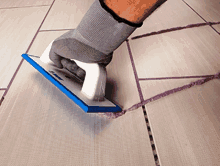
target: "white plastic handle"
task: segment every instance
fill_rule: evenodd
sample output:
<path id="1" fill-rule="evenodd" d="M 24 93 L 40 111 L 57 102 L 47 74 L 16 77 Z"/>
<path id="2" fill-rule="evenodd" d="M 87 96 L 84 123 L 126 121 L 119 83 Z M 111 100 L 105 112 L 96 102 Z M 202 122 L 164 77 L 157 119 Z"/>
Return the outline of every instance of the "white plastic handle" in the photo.
<path id="1" fill-rule="evenodd" d="M 43 63 L 50 63 L 48 62 L 54 63 L 50 60 L 49 56 L 49 53 L 51 49 L 53 41 L 52 41 L 45 50 L 41 56 L 40 59 Z"/>
<path id="2" fill-rule="evenodd" d="M 79 67 L 85 70 L 86 74 L 85 78 L 81 92 L 89 98 L 89 99 L 102 101 L 103 100 L 104 100 L 105 93 L 106 79 L 106 74 L 107 76 L 106 70 L 105 68 L 96 63 L 86 63 L 76 60 L 72 59 L 70 60 L 74 60 Z"/>
<path id="3" fill-rule="evenodd" d="M 96 100 L 100 101 L 104 100 L 106 83 L 106 74 L 107 76 L 106 70 L 105 68 L 96 63 L 86 63 L 73 59 L 70 60 L 74 60 L 79 67 L 85 70 L 86 74 L 84 82 L 82 88 L 81 92 L 88 98 L 91 100 Z M 52 41 L 45 50 L 40 58 L 41 61 L 45 63 L 50 63 L 48 62 L 54 63 L 50 60 L 49 55 L 49 53 L 52 46 L 53 41 Z"/>

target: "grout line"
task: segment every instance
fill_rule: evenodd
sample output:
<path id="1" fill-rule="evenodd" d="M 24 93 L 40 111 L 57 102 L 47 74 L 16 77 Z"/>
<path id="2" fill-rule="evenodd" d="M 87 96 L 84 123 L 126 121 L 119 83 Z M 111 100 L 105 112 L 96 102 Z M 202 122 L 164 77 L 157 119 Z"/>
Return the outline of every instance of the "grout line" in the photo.
<path id="1" fill-rule="evenodd" d="M 144 101 L 141 99 L 141 103 L 139 103 L 133 106 L 127 110 L 123 110 L 124 113 L 130 109 L 131 110 L 136 109 L 141 106 L 142 106 L 144 114 L 149 136 L 152 149 L 155 161 L 156 166 L 159 166 L 160 164 L 157 154 L 156 148 L 153 137 L 151 131 L 150 125 L 148 119 L 147 113 L 144 105 L 151 101 L 156 100 L 160 98 L 184 89 L 189 88 L 195 85 L 200 85 L 213 79 L 214 78 L 219 78 L 220 73 L 219 73 L 215 75 L 199 76 L 191 76 L 179 77 L 161 78 L 164 79 L 170 79 L 191 78 L 206 77 L 205 79 L 201 80 L 199 80 L 188 85 L 182 86 L 184 87 L 179 87 L 165 92 L 161 94 L 155 96 L 151 98 Z M 126 39 L 128 49 L 130 56 L 133 69 L 137 85 L 140 97 L 141 98 L 143 97 L 140 87 L 139 81 L 142 80 L 156 79 L 154 78 L 138 79 L 137 72 L 135 68 L 134 61 L 132 56 L 130 47 L 127 38 L 127 41 Z M 207 23 L 205 20 L 206 24 L 202 23 L 203 26 L 209 24 L 212 28 L 214 28 L 210 25 L 212 23 Z M 187 28 L 192 27 L 193 25 L 187 25 L 189 26 L 184 28 Z M 200 25 L 201 27 L 201 24 L 193 24 L 196 26 Z M 132 40 L 136 38 L 140 38 L 138 37 L 133 37 Z M 157 32 L 152 32 L 155 33 L 159 33 Z M 155 78 L 158 79 L 162 79 L 160 78 Z M 168 30 L 163 30 L 166 31 Z M 213 77 L 208 77 L 211 76 Z M 219 25 L 219 22 L 218 23 Z"/>
<path id="2" fill-rule="evenodd" d="M 4 98 L 6 95 L 8 91 L 9 90 L 12 83 L 20 68 L 24 60 L 23 57 L 19 64 L 12 78 L 9 83 L 9 85 L 8 85 L 6 90 L 5 91 L 1 100 L 0 101 L 0 106 L 1 104 L 4 99 Z M 53 1 L 49 9 L 40 25 L 31 42 L 27 49 L 28 50 L 24 53 L 28 53 L 28 52 L 34 41 L 38 33 L 46 18 L 53 5 L 55 1 L 56 0 L 53 0 Z"/>
<path id="3" fill-rule="evenodd" d="M 157 155 L 156 148 L 155 150 L 155 145 L 151 131 L 149 123 L 148 122 L 148 117 L 145 109 L 145 105 L 149 103 L 172 94 L 178 92 L 192 87 L 198 85 L 203 85 L 205 83 L 214 79 L 220 79 L 220 72 L 216 74 L 211 76 L 204 79 L 198 80 L 189 84 L 169 90 L 159 94 L 139 103 L 135 104 L 129 108 L 125 110 L 122 110 L 122 112 L 117 114 L 117 112 L 114 116 L 110 115 L 110 117 L 117 118 L 122 115 L 129 111 L 133 111 L 142 106 L 145 117 L 145 120 L 147 124 L 148 130 L 149 135 L 152 147 L 153 153 L 154 153 L 154 157 L 156 164 L 156 166 L 159 166 L 159 159 Z"/>
<path id="4" fill-rule="evenodd" d="M 189 5 L 183 0 L 182 0 L 190 9 L 191 7 L 191 11 L 192 10 L 202 19 L 206 22 L 208 22 L 200 15 Z"/>
<path id="5" fill-rule="evenodd" d="M 149 103 L 160 99 L 167 96 L 178 92 L 183 90 L 188 89 L 194 86 L 203 85 L 205 83 L 210 81 L 214 79 L 220 79 L 220 72 L 218 73 L 216 73 L 216 74 L 209 77 L 207 77 L 203 79 L 201 79 L 186 85 L 172 89 L 169 90 L 162 93 L 156 95 L 150 98 L 136 104 L 135 104 L 129 108 L 121 111 L 122 112 L 112 113 L 105 113 L 105 117 L 108 117 L 110 119 L 114 119 L 119 117 L 125 114 L 126 112 L 133 111 L 139 108 L 140 107 L 142 107 Z"/>
<path id="6" fill-rule="evenodd" d="M 17 73 L 20 68 L 21 64 L 22 64 L 24 59 L 22 59 L 19 64 L 12 78 L 9 83 L 10 84 L 6 87 L 8 88 L 6 89 L 0 102 L 0 106 L 1 104 L 9 89 L 14 79 L 17 74 Z"/>
<path id="7" fill-rule="evenodd" d="M 3 95 L 0 101 L 0 107 L 4 99 L 4 97 Z"/>
<path id="8" fill-rule="evenodd" d="M 55 1 L 56 0 L 53 0 L 53 1 L 50 7 L 45 16 L 38 29 L 36 33 L 29 46 L 26 52 L 24 53 L 28 53 L 28 52 L 34 41 L 36 37 L 39 32 L 41 27 L 42 27 L 43 24 L 51 9 Z"/>
<path id="9" fill-rule="evenodd" d="M 145 105 L 142 106 L 143 109 L 145 120 L 147 127 L 149 137 L 150 141 L 153 154 L 156 166 L 160 166 L 160 165 L 156 149 L 155 143 L 153 137 L 151 128 L 149 123 L 149 119 L 146 111 Z"/>
<path id="10" fill-rule="evenodd" d="M 0 90 L 7 90 L 7 88 L 0 88 Z"/>
<path id="11" fill-rule="evenodd" d="M 52 31 L 62 31 L 69 30 L 73 30 L 75 28 L 71 29 L 60 29 L 48 30 L 39 30 L 39 32 L 43 32 Z"/>
<path id="12" fill-rule="evenodd" d="M 220 72 L 218 73 L 216 73 L 216 74 L 206 78 L 192 82 L 189 84 L 179 87 L 172 89 L 169 90 L 162 93 L 156 95 L 150 98 L 145 100 L 142 102 L 135 104 L 129 108 L 125 110 L 123 110 L 123 114 L 119 114 L 116 116 L 115 116 L 116 118 L 124 114 L 125 114 L 125 112 L 136 110 L 138 108 L 149 103 L 157 100 L 164 97 L 178 92 L 192 87 L 198 85 L 203 85 L 205 83 L 214 79 L 220 79 Z"/>
<path id="13" fill-rule="evenodd" d="M 209 26 L 217 24 L 220 24 L 220 22 L 205 22 L 207 23 L 202 23 L 190 24 L 186 26 L 175 27 L 161 30 L 160 31 L 156 31 L 145 34 L 135 36 L 131 38 L 133 40 L 144 37 L 155 35 L 161 34 L 169 32 L 171 32 L 184 29 L 203 26 L 209 25 Z"/>
<path id="14" fill-rule="evenodd" d="M 51 5 L 37 5 L 35 6 L 26 6 L 16 7 L 12 7 L 0 8 L 0 10 L 3 9 L 13 9 L 20 8 L 24 8 L 37 7 L 49 6 Z"/>
<path id="15" fill-rule="evenodd" d="M 156 80 L 171 79 L 178 79 L 193 78 L 204 78 L 212 76 L 213 75 L 203 75 L 201 76 L 190 76 L 176 77 L 166 77 L 152 78 L 139 78 L 139 81 L 150 80 Z"/>
<path id="16" fill-rule="evenodd" d="M 135 67 L 134 60 L 132 55 L 130 46 L 128 40 L 128 38 L 126 41 L 128 49 L 128 50 L 130 57 L 131 62 L 134 74 L 137 86 L 137 87 L 139 94 L 139 95 L 141 102 L 144 101 L 143 95 L 141 89 L 140 84 L 138 78 L 137 72 Z"/>
<path id="17" fill-rule="evenodd" d="M 191 7 L 191 11 L 192 10 L 202 19 L 207 23 L 207 21 L 198 13 L 188 4 L 183 0 L 182 0 L 190 9 Z M 216 34 L 220 34 L 217 30 L 210 25 L 209 26 L 216 32 L 218 33 Z"/>
<path id="18" fill-rule="evenodd" d="M 131 62 L 134 74 L 137 86 L 139 94 L 139 95 L 141 102 L 141 104 L 144 100 L 140 85 L 137 72 L 136 69 L 134 61 L 131 50 L 129 43 L 129 42 L 128 38 L 126 41 L 128 50 L 130 57 Z M 159 166 L 159 163 L 157 153 L 154 147 L 155 147 L 155 142 L 154 144 L 152 133 L 151 135 L 151 130 L 150 126 L 148 122 L 148 119 L 145 107 L 143 104 L 142 109 L 143 107 L 143 112 L 145 116 L 145 120 L 147 125 L 148 131 L 148 133 L 150 140 L 151 145 L 154 158 L 156 166 Z"/>

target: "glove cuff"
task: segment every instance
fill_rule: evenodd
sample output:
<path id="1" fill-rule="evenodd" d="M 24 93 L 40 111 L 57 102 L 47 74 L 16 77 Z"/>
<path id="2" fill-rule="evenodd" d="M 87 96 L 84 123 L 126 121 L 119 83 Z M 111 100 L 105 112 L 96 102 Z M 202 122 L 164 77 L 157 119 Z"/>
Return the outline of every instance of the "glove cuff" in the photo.
<path id="1" fill-rule="evenodd" d="M 73 35 L 75 39 L 107 55 L 109 54 L 115 50 L 130 36 L 133 31 L 135 31 L 136 27 L 131 26 L 123 22 L 119 23 L 118 21 L 114 19 L 112 15 L 103 8 L 102 7 L 99 0 L 95 0 L 93 4 L 92 4 L 90 8 L 84 16 L 80 23 L 75 30 L 74 35 Z"/>

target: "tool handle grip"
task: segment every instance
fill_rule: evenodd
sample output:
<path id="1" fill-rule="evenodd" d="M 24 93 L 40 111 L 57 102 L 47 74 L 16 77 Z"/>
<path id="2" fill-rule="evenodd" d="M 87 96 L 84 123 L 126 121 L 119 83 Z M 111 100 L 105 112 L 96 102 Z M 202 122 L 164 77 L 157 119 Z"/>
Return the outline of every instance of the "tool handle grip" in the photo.
<path id="1" fill-rule="evenodd" d="M 73 59 L 70 60 L 74 60 L 79 67 L 85 70 L 86 74 L 83 85 L 81 91 L 86 97 L 92 100 L 96 100 L 100 101 L 104 100 L 106 83 L 106 77 L 107 73 L 105 67 L 102 66 L 97 63 L 86 63 Z M 49 56 L 49 53 L 52 46 L 53 40 L 48 46 L 40 58 L 41 61 L 45 63 L 54 63 L 50 60 Z"/>
<path id="2" fill-rule="evenodd" d="M 84 82 L 82 88 L 81 92 L 88 97 L 88 98 L 92 100 L 96 100 L 100 101 L 104 100 L 105 92 L 106 81 L 106 77 L 107 73 L 105 67 L 102 66 L 97 63 L 86 63 L 73 59 L 70 60 L 74 60 L 79 67 L 85 70 L 86 74 Z"/>

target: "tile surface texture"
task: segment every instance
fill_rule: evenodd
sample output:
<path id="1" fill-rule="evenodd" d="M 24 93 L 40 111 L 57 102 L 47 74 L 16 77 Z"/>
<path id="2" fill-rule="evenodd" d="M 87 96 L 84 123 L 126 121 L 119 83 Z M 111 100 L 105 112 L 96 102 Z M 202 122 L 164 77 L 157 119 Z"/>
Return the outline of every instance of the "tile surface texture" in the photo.
<path id="1" fill-rule="evenodd" d="M 218 165 L 220 151 L 218 150 L 220 146 L 219 135 L 219 124 L 218 113 L 220 93 L 219 80 L 208 83 L 202 87 L 197 87 L 179 92 L 153 102 L 146 105 L 146 108 L 160 163 L 162 165 L 168 166 L 173 165 Z M 180 30 L 142 38 L 134 40 L 129 40 L 138 76 L 140 78 L 175 77 L 187 76 L 208 75 L 214 74 L 220 72 L 219 61 L 220 50 L 218 44 L 220 41 L 218 34 L 209 26 L 202 26 L 202 27 Z M 144 21 L 144 25 L 133 33 L 129 38 L 147 33 L 180 26 L 185 26 L 189 24 L 203 23 L 204 21 L 187 6 L 183 2 L 170 0 L 164 4 L 148 18 Z M 141 87 L 145 100 L 165 91 L 185 85 L 203 78 L 189 78 L 191 79 L 153 80 L 140 81 Z M 217 20 L 207 20 L 210 21 L 219 21 Z"/>
<path id="2" fill-rule="evenodd" d="M 1 38 L 0 39 L 0 52 L 1 56 L 0 67 L 0 87 L 7 88 L 8 85 L 22 58 L 20 54 L 25 53 L 42 21 L 45 15 L 49 8 L 50 7 L 33 7 L 31 8 L 26 8 L 4 9 L 0 9 L 0 16 L 1 14 L 0 21 L 1 29 L 0 34 Z"/>
<path id="3" fill-rule="evenodd" d="M 0 6 L 0 8 L 4 8 L 19 7 L 28 7 L 32 6 L 45 5 L 51 5 L 53 1 L 54 0 L 16 0 L 18 1 L 10 0 L 1 0 L 0 3 L 1 1 Z"/>
<path id="4" fill-rule="evenodd" d="M 0 108 L 0 157 L 1 165 L 92 165 L 96 166 L 109 165 L 142 165 L 155 166 L 155 163 L 143 111 L 141 107 L 114 120 L 109 120 L 100 117 L 96 114 L 88 114 L 83 111 L 32 67 L 28 62 L 24 61 Z M 185 26 L 191 24 L 220 21 L 220 3 L 216 0 L 183 0 L 168 0 L 145 20 L 143 26 L 137 29 L 129 38 L 129 42 L 139 78 L 176 77 L 188 76 L 209 75 L 220 72 L 219 63 L 220 50 L 219 46 L 220 40 L 219 36 L 209 25 L 175 31 L 133 40 L 130 39 L 135 36 L 174 27 Z M 220 85 L 219 80 L 213 80 L 207 83 L 175 93 L 145 105 L 147 114 L 154 140 L 160 165 L 165 166 L 177 165 L 182 166 L 218 165 L 220 161 L 220 135 L 219 131 L 220 121 L 219 117 Z M 14 1 L 10 0 L 0 2 L 0 22 L 1 28 L 0 51 L 1 55 L 0 66 L 0 88 L 6 88 L 22 58 L 21 54 L 26 51 L 45 16 L 53 0 L 30 0 Z M 120 105 L 124 110 L 141 101 L 140 100 L 126 42 L 124 42 L 114 53 L 113 60 L 107 67 L 106 98 Z M 75 29 L 94 0 L 56 0 L 40 30 Z M 190 78 L 186 79 L 147 80 L 139 82 L 145 100 L 165 91 L 188 84 L 203 78 Z M 28 53 L 34 55 L 40 56 L 51 41 L 67 31 L 40 31 Z M 212 25 L 219 33 L 220 25 Z M 0 90 L 0 99 L 5 91 Z M 33 6 L 47 5 L 49 6 L 33 7 Z"/>
<path id="5" fill-rule="evenodd" d="M 197 0 L 183 0 L 191 7 L 201 16 L 207 21 L 210 22 L 219 22 L 220 20 L 220 1 L 218 0 L 201 0 L 203 1 Z M 213 26 L 220 34 L 220 25 L 213 25 Z"/>
<path id="6" fill-rule="evenodd" d="M 77 106 L 39 73 L 30 65 L 24 61 L 0 109 L 0 128 L 1 138 L 0 147 L 2 147 L 0 151 L 0 160 L 3 165 L 14 165 L 15 163 L 19 165 L 74 165 L 72 164 L 82 165 L 147 165 L 154 166 L 155 164 L 145 121 L 142 108 L 140 108 L 132 112 L 127 113 L 117 119 L 111 121 L 104 118 L 100 118 L 97 114 L 87 114 Z M 108 94 L 113 101 L 116 101 L 125 108 L 139 102 L 139 97 L 137 91 L 134 87 L 136 86 L 127 50 L 126 44 L 123 44 L 115 53 L 113 60 L 107 69 L 109 82 L 107 86 L 108 90 Z M 50 42 L 64 33 L 60 31 L 55 32 L 43 32 L 39 33 L 29 53 L 35 55 L 41 55 Z M 113 91 L 110 95 L 109 87 Z"/>
<path id="7" fill-rule="evenodd" d="M 207 75 L 214 74 L 220 71 L 219 63 L 220 47 L 218 47 L 218 43 L 220 43 L 220 39 L 218 35 L 210 26 L 204 26 L 200 27 L 188 29 L 152 36 L 130 41 L 131 49 L 139 78 L 171 77 L 190 76 L 203 75 Z"/>
<path id="8" fill-rule="evenodd" d="M 72 29 L 77 27 L 80 22 L 87 11 L 94 1 L 95 0 L 56 0 L 49 14 L 48 15 L 46 20 L 41 28 L 41 30 L 56 29 Z"/>
<path id="9" fill-rule="evenodd" d="M 191 24 L 202 23 L 204 23 L 204 20 L 203 20 L 191 9 L 181 0 L 168 0 L 157 9 L 148 17 L 144 20 L 142 27 L 138 28 L 133 32 L 129 38 L 129 39 L 135 36 L 136 36 L 152 32 L 158 31 L 175 27 L 184 26 Z"/>
<path id="10" fill-rule="evenodd" d="M 213 80 L 200 86 L 196 86 L 186 90 L 170 95 L 146 105 L 147 112 L 158 155 L 161 165 L 166 166 L 176 165 L 183 166 L 218 165 L 220 161 L 219 157 L 220 155 L 220 141 L 219 139 L 220 135 L 219 131 L 220 121 L 219 117 L 220 117 L 219 111 L 220 103 L 219 104 L 220 96 L 220 80 Z M 143 93 L 146 99 L 149 92 L 148 85 L 152 91 L 159 89 L 172 89 L 178 86 L 178 81 L 172 80 L 170 81 L 154 81 L 150 82 L 146 81 L 141 82 L 141 85 Z"/>
<path id="11" fill-rule="evenodd" d="M 144 98 L 144 100 L 146 100 L 164 92 L 175 88 L 181 87 L 188 84 L 192 82 L 194 82 L 203 78 L 190 78 L 188 79 L 172 79 L 156 80 L 152 80 L 140 81 L 141 90 L 142 90 Z M 162 98 L 158 100 L 158 101 L 163 99 Z M 173 95 L 172 93 L 171 95 Z"/>

